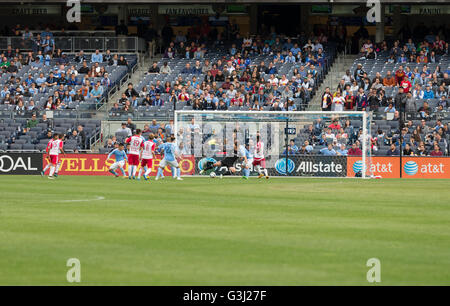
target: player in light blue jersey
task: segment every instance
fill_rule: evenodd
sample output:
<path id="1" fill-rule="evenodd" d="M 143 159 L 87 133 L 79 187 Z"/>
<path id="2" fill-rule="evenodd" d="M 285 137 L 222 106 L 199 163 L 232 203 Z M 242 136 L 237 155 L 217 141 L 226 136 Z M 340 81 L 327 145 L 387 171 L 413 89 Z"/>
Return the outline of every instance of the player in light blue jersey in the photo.
<path id="1" fill-rule="evenodd" d="M 125 161 L 128 161 L 127 155 L 124 150 L 124 144 L 120 143 L 118 148 L 110 152 L 107 158 L 108 159 L 109 159 L 114 155 L 116 162 L 110 166 L 110 168 L 109 172 L 110 172 L 117 177 L 119 176 L 115 170 L 118 168 L 120 169 L 123 175 L 123 179 L 127 177 L 124 169 Z"/>
<path id="2" fill-rule="evenodd" d="M 248 179 L 250 175 L 250 168 L 252 164 L 253 159 L 253 155 L 251 152 L 249 140 L 247 140 L 245 144 L 245 146 L 241 145 L 239 150 L 239 154 L 243 162 L 242 161 L 243 171 L 243 179 Z"/>
<path id="3" fill-rule="evenodd" d="M 160 163 L 157 174 L 155 180 L 158 180 L 160 177 L 164 178 L 163 172 L 164 168 L 168 165 L 176 169 L 174 170 L 171 171 L 176 172 L 176 176 L 177 180 L 182 180 L 180 174 L 180 170 L 179 165 L 177 160 L 178 154 L 178 150 L 177 146 L 174 142 L 176 137 L 171 136 L 167 142 L 159 145 L 158 148 L 163 152 L 164 157 Z"/>

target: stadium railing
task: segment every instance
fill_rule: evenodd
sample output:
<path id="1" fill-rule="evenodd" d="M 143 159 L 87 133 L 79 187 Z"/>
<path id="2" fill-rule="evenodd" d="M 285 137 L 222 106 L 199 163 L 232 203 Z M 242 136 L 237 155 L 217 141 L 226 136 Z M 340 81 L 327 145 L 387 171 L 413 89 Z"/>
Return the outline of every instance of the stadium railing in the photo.
<path id="1" fill-rule="evenodd" d="M 104 51 L 109 49 L 112 52 L 117 52 L 140 53 L 145 52 L 146 48 L 145 40 L 137 37 L 103 37 L 81 36 L 60 36 L 62 37 L 55 36 L 54 39 L 56 48 L 66 52 L 74 53 L 82 50 L 88 52 L 93 52 L 97 49 Z M 6 50 L 9 45 L 14 49 L 18 48 L 22 51 L 33 51 L 33 41 L 29 39 L 27 41 L 21 37 L 8 37 L 2 36 L 0 39 L 0 50 Z"/>

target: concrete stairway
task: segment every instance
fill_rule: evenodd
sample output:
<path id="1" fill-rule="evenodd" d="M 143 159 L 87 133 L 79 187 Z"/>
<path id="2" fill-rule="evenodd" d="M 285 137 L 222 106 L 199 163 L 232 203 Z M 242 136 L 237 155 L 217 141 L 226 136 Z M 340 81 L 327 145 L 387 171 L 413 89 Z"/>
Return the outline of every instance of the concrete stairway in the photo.
<path id="1" fill-rule="evenodd" d="M 330 87 L 331 91 L 334 92 L 347 69 L 350 69 L 353 63 L 358 57 L 358 55 L 352 55 L 340 54 L 336 59 L 318 90 L 316 94 L 312 100 L 309 104 L 308 111 L 321 111 L 321 97 L 326 88 Z"/>

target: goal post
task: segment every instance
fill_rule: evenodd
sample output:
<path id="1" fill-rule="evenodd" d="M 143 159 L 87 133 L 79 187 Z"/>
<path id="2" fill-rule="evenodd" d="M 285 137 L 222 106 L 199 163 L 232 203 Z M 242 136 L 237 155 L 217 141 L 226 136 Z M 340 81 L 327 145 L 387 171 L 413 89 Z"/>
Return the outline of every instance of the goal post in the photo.
<path id="1" fill-rule="evenodd" d="M 352 112 L 274 111 L 203 111 L 179 110 L 174 113 L 174 126 L 176 141 L 182 155 L 190 157 L 195 167 L 194 175 L 199 173 L 206 161 L 218 161 L 234 155 L 234 145 L 243 146 L 247 143 L 252 153 L 258 137 L 262 141 L 266 164 L 266 168 L 272 176 L 327 177 L 358 177 L 365 178 L 371 176 L 371 113 L 363 112 Z M 238 172 L 242 169 L 242 163 L 239 159 L 234 166 Z M 251 168 L 253 175 L 257 174 Z M 350 150 L 351 156 L 347 154 Z"/>

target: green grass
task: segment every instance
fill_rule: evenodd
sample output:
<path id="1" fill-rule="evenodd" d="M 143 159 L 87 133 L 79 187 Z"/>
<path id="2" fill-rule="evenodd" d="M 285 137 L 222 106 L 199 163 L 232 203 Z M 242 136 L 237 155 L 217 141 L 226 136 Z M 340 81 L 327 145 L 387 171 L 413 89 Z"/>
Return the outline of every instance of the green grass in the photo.
<path id="1" fill-rule="evenodd" d="M 81 284 L 176 285 L 366 285 L 367 259 L 375 257 L 381 260 L 381 285 L 450 285 L 450 185 L 448 180 L 281 179 L 259 180 L 188 178 L 181 182 L 167 178 L 163 181 L 140 182 L 104 177 L 61 177 L 54 181 L 39 177 L 13 176 L 0 176 L 0 285 L 66 285 L 67 259 L 78 258 L 81 262 Z M 66 200 L 99 199 L 104 200 L 71 202 Z"/>

